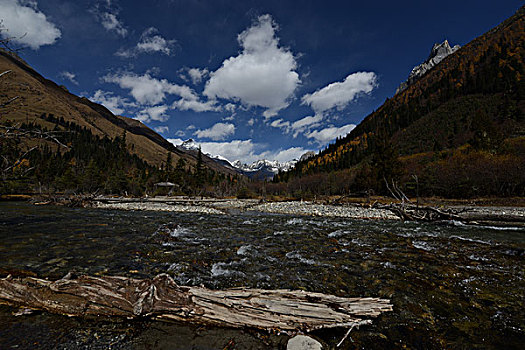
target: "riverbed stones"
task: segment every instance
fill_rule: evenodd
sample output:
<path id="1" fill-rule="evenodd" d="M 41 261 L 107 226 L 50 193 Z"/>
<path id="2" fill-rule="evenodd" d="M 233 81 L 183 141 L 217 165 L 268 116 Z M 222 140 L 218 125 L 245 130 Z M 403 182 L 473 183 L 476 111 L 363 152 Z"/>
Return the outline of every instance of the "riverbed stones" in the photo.
<path id="1" fill-rule="evenodd" d="M 396 220 L 399 218 L 388 210 L 381 209 L 367 208 L 356 206 L 339 206 L 311 203 L 313 202 L 268 202 L 252 207 L 251 210 L 263 212 L 284 214 L 293 215 L 319 216 L 326 217 L 336 217 L 362 219 L 392 219 Z"/>
<path id="2" fill-rule="evenodd" d="M 287 350 L 320 350 L 323 348 L 322 347 L 321 343 L 314 339 L 308 336 L 304 335 L 296 335 L 289 340 L 287 344 Z"/>
<path id="3" fill-rule="evenodd" d="M 184 199 L 166 199 L 162 200 L 150 198 L 152 199 L 130 200 L 114 200 L 106 199 L 92 202 L 91 206 L 96 208 L 130 210 L 142 210 L 165 211 L 194 213 L 211 214 L 226 214 L 235 211 L 271 213 L 291 215 L 306 216 L 336 217 L 360 219 L 389 219 L 396 220 L 399 218 L 388 210 L 384 209 L 366 208 L 358 206 L 339 206 L 320 204 L 303 201 L 274 202 L 260 203 L 256 200 L 249 200 L 227 199 L 229 200 L 211 199 L 192 200 Z"/>

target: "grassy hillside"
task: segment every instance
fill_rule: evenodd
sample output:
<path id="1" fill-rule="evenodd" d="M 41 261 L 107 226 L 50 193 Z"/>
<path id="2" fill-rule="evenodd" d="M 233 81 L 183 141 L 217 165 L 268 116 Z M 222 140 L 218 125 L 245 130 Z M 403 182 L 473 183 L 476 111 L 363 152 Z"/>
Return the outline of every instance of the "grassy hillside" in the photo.
<path id="1" fill-rule="evenodd" d="M 168 152 L 172 153 L 173 166 L 181 158 L 194 167 L 197 161 L 195 154 L 185 152 L 176 148 L 169 142 L 139 121 L 120 116 L 116 116 L 103 106 L 69 93 L 66 89 L 43 77 L 17 56 L 0 49 L 0 72 L 11 71 L 0 78 L 0 103 L 15 97 L 19 97 L 14 101 L 0 110 L 0 125 L 8 121 L 14 124 L 33 122 L 44 127 L 51 128 L 52 124 L 47 122 L 40 116 L 45 115 L 52 115 L 88 129 L 96 136 L 114 138 L 127 132 L 126 142 L 130 151 L 149 164 L 159 166 L 167 159 Z M 212 170 L 228 174 L 234 174 L 234 172 L 219 165 L 208 157 L 204 157 L 204 164 Z"/>

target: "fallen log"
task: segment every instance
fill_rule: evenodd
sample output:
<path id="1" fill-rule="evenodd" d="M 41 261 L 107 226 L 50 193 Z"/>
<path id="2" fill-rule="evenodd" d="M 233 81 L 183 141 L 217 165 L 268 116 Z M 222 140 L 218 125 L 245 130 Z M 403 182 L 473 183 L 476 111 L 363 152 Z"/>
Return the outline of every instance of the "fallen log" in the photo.
<path id="1" fill-rule="evenodd" d="M 168 274 L 161 274 L 151 279 L 138 279 L 114 276 L 97 277 L 85 276 L 74 277 L 70 274 L 54 282 L 32 277 L 15 278 L 11 276 L 0 279 L 0 303 L 21 307 L 44 310 L 58 314 L 83 317 L 94 316 L 114 316 L 128 318 L 149 318 L 237 328 L 251 328 L 288 331 L 309 331 L 322 328 L 351 327 L 372 323 L 371 318 L 393 309 L 388 300 L 376 298 L 346 298 L 302 291 L 250 289 L 241 288 L 222 290 L 212 290 L 201 287 L 191 287 L 179 286 Z"/>

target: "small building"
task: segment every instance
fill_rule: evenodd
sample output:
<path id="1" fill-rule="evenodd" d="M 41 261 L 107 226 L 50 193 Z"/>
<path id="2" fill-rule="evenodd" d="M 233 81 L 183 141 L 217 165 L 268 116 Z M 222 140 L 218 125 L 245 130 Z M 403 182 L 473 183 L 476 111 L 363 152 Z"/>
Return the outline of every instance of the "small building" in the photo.
<path id="1" fill-rule="evenodd" d="M 162 188 L 166 189 L 168 192 L 167 194 L 168 196 L 172 194 L 173 190 L 178 187 L 180 187 L 176 184 L 171 182 L 158 182 L 160 183 L 155 183 L 154 186 L 155 190 Z M 162 192 L 164 192 L 163 190 Z"/>

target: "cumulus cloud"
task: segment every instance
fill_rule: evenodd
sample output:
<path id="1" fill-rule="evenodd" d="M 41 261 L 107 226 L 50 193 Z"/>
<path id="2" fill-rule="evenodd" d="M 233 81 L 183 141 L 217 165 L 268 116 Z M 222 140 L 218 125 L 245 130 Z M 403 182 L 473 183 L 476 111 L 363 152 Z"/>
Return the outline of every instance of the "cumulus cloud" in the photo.
<path id="1" fill-rule="evenodd" d="M 328 143 L 334 140 L 338 137 L 347 135 L 350 131 L 354 129 L 356 125 L 352 124 L 348 124 L 340 127 L 330 127 L 323 129 L 310 132 L 305 135 L 307 137 L 314 140 L 318 145 L 323 145 Z"/>
<path id="2" fill-rule="evenodd" d="M 110 83 L 118 84 L 121 88 L 130 90 L 130 94 L 134 97 L 136 101 L 142 104 L 157 104 L 163 101 L 167 94 L 177 95 L 187 100 L 198 100 L 198 97 L 192 89 L 186 86 L 182 85 L 173 84 L 165 79 L 158 79 L 153 77 L 147 73 L 143 75 L 138 75 L 134 73 L 126 72 L 119 74 L 109 74 L 103 77 L 103 81 Z"/>
<path id="3" fill-rule="evenodd" d="M 158 30 L 154 27 L 150 27 L 143 32 L 140 38 L 140 40 L 134 48 L 127 50 L 120 50 L 115 54 L 118 56 L 129 58 L 141 53 L 152 53 L 156 52 L 164 54 L 170 56 L 173 52 L 173 47 L 176 41 L 174 40 L 168 40 L 158 34 Z"/>
<path id="4" fill-rule="evenodd" d="M 143 122 L 148 122 L 153 120 L 157 121 L 161 121 L 163 122 L 169 119 L 169 116 L 165 113 L 168 109 L 167 105 L 157 105 L 159 106 L 148 107 L 141 110 L 134 118 Z"/>
<path id="5" fill-rule="evenodd" d="M 235 130 L 235 125 L 228 123 L 217 123 L 210 128 L 202 130 L 198 130 L 194 132 L 194 136 L 195 135 L 200 138 L 208 138 L 216 141 L 225 139 L 229 136 L 234 134 Z"/>
<path id="6" fill-rule="evenodd" d="M 38 10 L 36 1 L 6 0 L 0 0 L 0 4 L 1 36 L 5 39 L 9 39 L 14 43 L 27 46 L 34 50 L 38 50 L 41 46 L 54 44 L 56 40 L 61 37 L 61 31 L 52 23 L 47 19 L 46 15 Z"/>
<path id="7" fill-rule="evenodd" d="M 119 8 L 115 6 L 113 2 L 109 0 L 104 1 L 99 1 L 91 11 L 96 17 L 102 25 L 107 31 L 112 31 L 116 33 L 122 37 L 127 37 L 128 32 L 123 23 L 118 17 L 119 12 Z"/>
<path id="8" fill-rule="evenodd" d="M 171 104 L 171 108 L 185 111 L 190 110 L 197 112 L 218 111 L 223 110 L 217 104 L 216 100 L 201 101 L 199 97 L 195 91 L 186 85 L 180 85 L 172 83 L 165 79 L 159 79 L 152 76 L 148 73 L 141 75 L 129 72 L 125 72 L 117 74 L 109 74 L 103 77 L 102 80 L 109 83 L 114 83 L 120 86 L 121 88 L 130 90 L 130 93 L 137 102 L 142 105 L 155 105 L 164 102 L 167 95 L 173 95 L 181 97 L 180 99 L 175 101 Z"/>
<path id="9" fill-rule="evenodd" d="M 189 68 L 187 72 L 194 85 L 201 83 L 203 79 L 204 78 L 209 74 L 209 70 L 206 68 L 202 69 L 196 68 Z"/>
<path id="10" fill-rule="evenodd" d="M 224 105 L 224 109 L 229 112 L 232 113 L 234 113 L 236 111 L 237 107 L 236 105 L 231 103 L 226 103 L 228 104 Z"/>
<path id="11" fill-rule="evenodd" d="M 165 133 L 169 132 L 169 127 L 167 126 L 156 126 L 158 127 L 154 127 L 154 130 L 158 133 Z"/>
<path id="12" fill-rule="evenodd" d="M 63 79 L 69 80 L 72 83 L 76 85 L 79 85 L 78 81 L 76 79 L 76 75 L 73 73 L 66 71 L 64 71 L 59 74 Z"/>
<path id="13" fill-rule="evenodd" d="M 190 110 L 197 112 L 219 111 L 222 110 L 220 106 L 217 106 L 217 101 L 214 100 L 210 101 L 203 102 L 199 100 L 188 100 L 183 98 L 174 102 L 172 106 L 174 109 L 178 109 L 183 111 Z"/>
<path id="14" fill-rule="evenodd" d="M 251 27 L 239 34 L 238 41 L 243 50 L 239 55 L 225 60 L 220 68 L 214 72 L 210 73 L 210 78 L 206 84 L 204 94 L 211 99 L 221 98 L 240 102 L 246 106 L 259 106 L 265 108 L 264 117 L 274 116 L 280 110 L 289 105 L 289 100 L 300 82 L 298 73 L 296 71 L 297 65 L 294 55 L 287 49 L 278 46 L 278 40 L 275 36 L 277 26 L 270 15 L 262 15 Z"/>
<path id="15" fill-rule="evenodd" d="M 318 90 L 311 94 L 306 94 L 302 99 L 302 104 L 309 105 L 317 114 L 322 113 L 333 108 L 337 108 L 338 110 L 342 110 L 360 94 L 365 93 L 370 93 L 377 85 L 376 81 L 377 79 L 376 74 L 372 72 L 357 72 L 347 76 L 344 81 L 332 83 Z"/>
<path id="16" fill-rule="evenodd" d="M 88 98 L 92 101 L 101 104 L 110 110 L 114 115 L 120 115 L 124 112 L 129 108 L 134 108 L 138 106 L 127 99 L 119 96 L 115 96 L 112 92 L 106 92 L 101 90 L 97 90 L 93 96 Z"/>
<path id="17" fill-rule="evenodd" d="M 313 116 L 308 116 L 298 120 L 294 122 L 285 121 L 282 119 L 278 119 L 271 122 L 269 126 L 282 129 L 286 133 L 293 133 L 293 137 L 296 138 L 299 134 L 304 133 L 308 131 L 312 128 L 319 126 L 324 118 L 322 114 L 317 114 Z"/>

